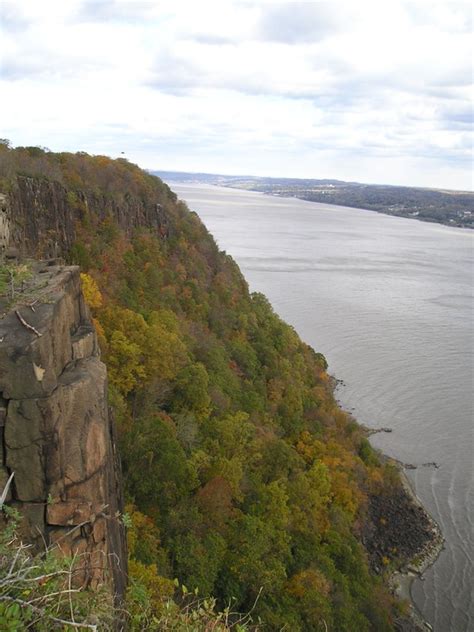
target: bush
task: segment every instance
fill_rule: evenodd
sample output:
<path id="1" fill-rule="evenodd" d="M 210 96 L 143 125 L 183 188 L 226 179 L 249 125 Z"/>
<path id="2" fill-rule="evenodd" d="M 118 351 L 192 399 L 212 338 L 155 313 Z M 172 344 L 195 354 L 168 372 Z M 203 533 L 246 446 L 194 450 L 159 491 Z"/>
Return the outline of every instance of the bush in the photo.
<path id="1" fill-rule="evenodd" d="M 0 532 L 0 629 L 11 632 L 30 630 L 41 632 L 75 629 L 108 631 L 113 629 L 114 615 L 111 596 L 107 594 L 106 587 L 93 591 L 74 587 L 74 580 L 78 559 L 60 556 L 56 547 L 47 548 L 41 555 L 32 553 L 31 547 L 21 542 L 17 535 L 17 528 L 20 516 L 16 510 L 3 506 L 3 515 L 0 519 L 4 524 Z"/>

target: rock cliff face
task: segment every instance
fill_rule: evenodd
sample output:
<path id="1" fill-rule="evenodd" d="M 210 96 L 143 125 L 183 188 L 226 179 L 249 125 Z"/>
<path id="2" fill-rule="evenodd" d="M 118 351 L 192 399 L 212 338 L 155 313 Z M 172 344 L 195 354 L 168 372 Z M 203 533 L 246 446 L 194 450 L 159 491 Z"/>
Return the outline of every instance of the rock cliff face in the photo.
<path id="1" fill-rule="evenodd" d="M 12 472 L 16 473 L 7 500 L 23 514 L 23 536 L 38 547 L 57 544 L 65 554 L 76 553 L 81 563 L 80 583 L 93 586 L 107 580 L 118 597 L 125 591 L 127 556 L 124 529 L 118 517 L 123 508 L 119 461 L 113 424 L 107 404 L 107 378 L 105 366 L 100 360 L 96 336 L 80 287 L 79 268 L 42 264 L 36 261 L 27 293 L 16 304 L 0 305 L 0 490 Z M 169 231 L 167 221 L 160 204 L 147 204 L 132 196 L 121 201 L 98 194 L 77 192 L 73 194 L 58 182 L 18 176 L 8 194 L 0 192 L 0 257 L 50 258 L 67 255 L 76 240 L 77 222 L 91 216 L 96 223 L 111 217 L 128 235 L 138 226 L 152 228 L 165 237 Z"/>
<path id="2" fill-rule="evenodd" d="M 112 217 L 120 227 L 128 235 L 136 227 L 151 228 L 166 236 L 168 229 L 166 217 L 160 204 L 146 204 L 139 199 L 131 196 L 121 201 L 106 196 L 89 193 L 72 193 L 58 182 L 18 176 L 12 189 L 8 196 L 0 196 L 0 250 L 12 246 L 18 249 L 22 255 L 45 257 L 56 257 L 68 253 L 76 238 L 76 222 L 89 216 L 99 221 Z"/>
<path id="3" fill-rule="evenodd" d="M 4 484 L 11 472 L 15 474 L 7 501 L 23 514 L 23 535 L 37 547 L 56 544 L 66 554 L 77 553 L 80 568 L 79 583 L 92 586 L 106 581 L 118 597 L 124 592 L 127 559 L 124 532 L 119 516 L 123 508 L 120 473 L 113 422 L 108 412 L 106 367 L 100 360 L 96 336 L 82 293 L 78 268 L 36 262 L 25 292 L 8 306 L 0 305 L 0 484 Z M 11 218 L 3 226 L 15 223 Z M 4 244 L 9 245 L 4 233 Z M 69 220 L 64 216 L 65 227 Z"/>

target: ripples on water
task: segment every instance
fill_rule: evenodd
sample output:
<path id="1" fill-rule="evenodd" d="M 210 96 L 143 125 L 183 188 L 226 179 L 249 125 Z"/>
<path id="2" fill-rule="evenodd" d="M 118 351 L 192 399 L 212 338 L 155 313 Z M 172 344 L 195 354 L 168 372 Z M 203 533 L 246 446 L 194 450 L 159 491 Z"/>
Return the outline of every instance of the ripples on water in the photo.
<path id="1" fill-rule="evenodd" d="M 373 444 L 403 462 L 419 464 L 436 461 L 440 469 L 421 467 L 408 473 L 418 495 L 442 528 L 447 546 L 434 566 L 413 587 L 413 598 L 427 620 L 434 625 L 436 632 L 472 632 L 474 628 L 474 553 L 473 516 L 474 502 L 473 457 L 473 286 L 473 232 L 368 212 L 215 187 L 171 186 L 202 218 L 221 246 L 237 260 L 252 289 L 266 294 L 278 313 L 296 328 L 302 338 L 327 356 L 331 371 L 346 384 L 336 393 L 343 406 L 365 425 L 393 427 L 393 433 L 374 435 Z"/>

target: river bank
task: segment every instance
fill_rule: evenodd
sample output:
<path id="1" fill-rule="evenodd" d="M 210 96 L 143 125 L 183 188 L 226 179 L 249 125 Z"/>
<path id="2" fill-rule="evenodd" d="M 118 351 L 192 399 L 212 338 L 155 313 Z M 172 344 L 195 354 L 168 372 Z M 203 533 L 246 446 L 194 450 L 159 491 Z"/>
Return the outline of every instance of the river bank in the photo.
<path id="1" fill-rule="evenodd" d="M 437 559 L 444 546 L 444 539 L 439 526 L 426 509 L 418 497 L 404 469 L 417 469 L 413 464 L 407 464 L 383 454 L 380 450 L 376 450 L 379 459 L 385 464 L 394 468 L 393 486 L 376 495 L 369 497 L 368 514 L 369 520 L 363 534 L 363 542 L 369 554 L 369 559 L 372 570 L 378 574 L 383 574 L 388 569 L 393 569 L 389 581 L 390 589 L 399 600 L 408 604 L 408 613 L 398 618 L 395 622 L 396 632 L 430 632 L 434 629 L 431 624 L 424 620 L 416 606 L 412 594 L 412 585 L 415 579 L 424 579 L 423 574 Z M 367 437 L 379 433 L 392 433 L 392 428 L 387 427 L 375 428 L 361 425 Z M 339 386 L 345 386 L 343 381 L 332 376 L 331 381 L 334 394 Z M 422 465 L 439 467 L 437 463 L 431 462 Z"/>
<path id="2" fill-rule="evenodd" d="M 429 523 L 432 537 L 426 541 L 416 556 L 405 563 L 391 577 L 390 584 L 394 594 L 401 600 L 409 601 L 410 605 L 409 617 L 416 632 L 429 632 L 433 630 L 432 626 L 423 619 L 414 602 L 411 591 L 413 582 L 417 578 L 424 580 L 423 574 L 437 559 L 444 547 L 444 538 L 438 525 L 425 509 L 416 494 L 407 476 L 399 464 L 398 464 L 402 486 L 405 492 L 413 504 L 417 506 L 424 514 Z M 403 622 L 398 628 L 399 632 L 404 632 L 410 628 L 403 628 Z"/>
<path id="3" fill-rule="evenodd" d="M 370 497 L 368 509 L 369 522 L 363 537 L 372 569 L 379 574 L 392 571 L 388 582 L 392 591 L 399 600 L 408 604 L 408 613 L 395 620 L 395 629 L 399 632 L 429 632 L 434 629 L 422 616 L 416 607 L 412 594 L 412 584 L 415 579 L 424 579 L 423 574 L 437 559 L 444 545 L 444 538 L 438 525 L 424 507 L 415 492 L 400 462 L 380 454 L 381 460 L 396 471 L 399 479 L 392 489 Z"/>

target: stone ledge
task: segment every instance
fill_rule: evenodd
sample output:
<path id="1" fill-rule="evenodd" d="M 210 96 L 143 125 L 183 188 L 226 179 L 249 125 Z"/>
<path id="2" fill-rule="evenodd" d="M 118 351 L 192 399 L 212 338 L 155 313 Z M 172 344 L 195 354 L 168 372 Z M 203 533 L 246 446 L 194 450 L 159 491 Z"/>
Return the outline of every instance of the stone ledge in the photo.
<path id="1" fill-rule="evenodd" d="M 79 268 L 75 267 L 51 266 L 42 274 L 36 264 L 28 295 L 21 295 L 21 301 L 9 307 L 9 311 L 0 321 L 0 391 L 5 399 L 20 399 L 49 396 L 56 387 L 59 377 L 73 357 L 71 332 L 76 332 L 83 325 L 87 324 L 91 327 L 88 309 L 83 299 L 80 282 Z M 20 317 L 38 332 L 37 334 L 20 322 Z M 29 307 L 34 303 L 34 308 Z"/>

